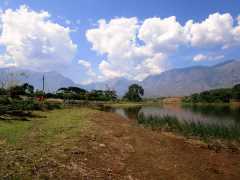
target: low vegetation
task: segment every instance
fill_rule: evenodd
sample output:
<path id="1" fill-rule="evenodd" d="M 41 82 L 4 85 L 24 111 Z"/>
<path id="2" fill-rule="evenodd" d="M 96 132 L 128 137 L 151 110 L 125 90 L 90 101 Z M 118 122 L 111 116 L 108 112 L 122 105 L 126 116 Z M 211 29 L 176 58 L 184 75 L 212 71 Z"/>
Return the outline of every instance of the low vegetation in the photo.
<path id="1" fill-rule="evenodd" d="M 230 126 L 224 126 L 216 124 L 209 124 L 198 122 L 189 122 L 184 120 L 180 120 L 175 117 L 165 116 L 161 117 L 149 116 L 147 117 L 142 114 L 140 114 L 137 119 L 140 124 L 142 124 L 147 127 L 151 127 L 153 129 L 161 129 L 169 131 L 173 131 L 188 136 L 197 136 L 204 139 L 215 138 L 225 139 L 232 140 L 240 140 L 240 125 Z"/>
<path id="2" fill-rule="evenodd" d="M 233 87 L 234 88 L 217 89 L 206 91 L 200 92 L 202 93 L 197 93 L 193 94 L 190 96 L 183 98 L 182 102 L 185 103 L 228 103 L 232 100 L 236 101 L 240 101 L 240 84 L 238 84 Z"/>
<path id="3" fill-rule="evenodd" d="M 1 88 L 0 91 L 0 120 L 12 120 L 10 119 L 19 120 L 27 120 L 27 116 L 28 117 L 34 116 L 32 115 L 32 111 L 39 110 L 47 110 L 58 109 L 62 107 L 62 103 L 50 103 L 47 101 L 43 101 L 38 98 L 43 96 L 43 93 L 40 91 L 35 91 L 34 93 L 34 87 L 28 84 L 25 84 L 17 86 L 13 86 L 7 89 Z"/>

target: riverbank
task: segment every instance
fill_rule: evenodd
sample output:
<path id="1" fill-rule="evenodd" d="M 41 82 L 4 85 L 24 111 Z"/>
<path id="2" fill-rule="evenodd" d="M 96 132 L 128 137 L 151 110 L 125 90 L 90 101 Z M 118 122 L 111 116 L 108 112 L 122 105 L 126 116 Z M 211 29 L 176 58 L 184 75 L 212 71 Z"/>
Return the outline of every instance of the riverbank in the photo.
<path id="1" fill-rule="evenodd" d="M 16 125 L 12 122 L 1 122 L 0 135 L 0 177 L 4 178 L 27 179 L 89 179 L 175 179 L 240 179 L 240 152 L 232 149 L 218 149 L 215 145 L 210 146 L 198 140 L 191 140 L 176 136 L 170 133 L 156 132 L 149 130 L 138 125 L 134 122 L 123 118 L 115 114 L 103 112 L 86 108 L 70 108 L 45 112 L 38 112 L 36 113 L 44 118 L 32 118 L 31 121 L 17 123 L 25 123 Z"/>

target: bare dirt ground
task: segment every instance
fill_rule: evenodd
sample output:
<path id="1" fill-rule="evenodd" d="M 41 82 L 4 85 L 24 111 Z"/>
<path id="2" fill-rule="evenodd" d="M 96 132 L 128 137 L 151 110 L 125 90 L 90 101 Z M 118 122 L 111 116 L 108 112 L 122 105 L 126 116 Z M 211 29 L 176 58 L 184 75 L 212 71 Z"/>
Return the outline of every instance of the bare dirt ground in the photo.
<path id="1" fill-rule="evenodd" d="M 156 132 L 139 126 L 135 123 L 129 120 L 123 118 L 115 114 L 97 111 L 88 110 L 86 117 L 88 117 L 88 125 L 76 134 L 68 136 L 63 133 L 58 134 L 57 140 L 49 143 L 43 143 L 37 132 L 43 130 L 36 124 L 30 134 L 21 141 L 20 145 L 12 146 L 0 141 L 0 175 L 2 179 L 122 179 L 131 180 L 138 179 L 142 180 L 157 179 L 170 180 L 177 179 L 181 180 L 196 179 L 220 179 L 236 180 L 240 179 L 240 152 L 234 149 L 220 149 L 212 148 L 202 142 L 195 140 L 189 140 L 166 133 Z M 74 119 L 74 114 L 69 110 L 69 116 Z"/>

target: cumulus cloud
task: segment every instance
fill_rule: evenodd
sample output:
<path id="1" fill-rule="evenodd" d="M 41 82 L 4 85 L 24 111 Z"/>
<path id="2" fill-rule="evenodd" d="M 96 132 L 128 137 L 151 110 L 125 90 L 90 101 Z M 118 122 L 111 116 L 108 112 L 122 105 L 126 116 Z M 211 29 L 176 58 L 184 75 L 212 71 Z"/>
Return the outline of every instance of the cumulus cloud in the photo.
<path id="1" fill-rule="evenodd" d="M 109 21 L 108 23 L 104 20 L 100 20 L 97 28 L 91 29 L 86 32 L 86 36 L 88 41 L 92 43 L 92 49 L 96 51 L 101 54 L 104 54 L 108 57 L 99 64 L 99 69 L 104 76 L 109 79 L 119 77 L 125 77 L 130 79 L 141 80 L 148 76 L 149 74 L 160 73 L 163 69 L 159 66 L 165 58 L 165 54 L 161 53 L 157 57 L 152 47 L 143 45 L 139 45 L 137 36 L 139 30 L 139 26 L 137 18 L 117 18 Z M 154 58 L 157 62 L 152 62 Z"/>
<path id="2" fill-rule="evenodd" d="M 211 55 L 197 54 L 197 55 L 193 57 L 193 60 L 197 62 L 208 60 L 219 60 L 224 58 L 224 55 Z"/>
<path id="3" fill-rule="evenodd" d="M 175 50 L 177 47 L 186 42 L 186 40 L 184 32 L 184 27 L 178 22 L 177 21 L 175 16 L 172 16 L 164 19 L 158 18 L 149 18 L 145 20 L 144 21 L 139 30 L 138 38 L 143 41 L 146 45 L 157 51 L 160 50 L 160 51 L 167 50 Z"/>
<path id="4" fill-rule="evenodd" d="M 81 83 L 84 84 L 88 84 L 94 81 L 99 79 L 99 78 L 94 71 L 93 72 L 92 66 L 89 61 L 83 60 L 82 59 L 78 61 L 78 64 L 82 66 L 84 69 L 87 76 L 87 78 Z"/>
<path id="5" fill-rule="evenodd" d="M 106 56 L 99 65 L 99 69 L 103 76 L 108 79 L 119 77 L 125 77 L 136 80 L 141 80 L 150 75 L 158 74 L 167 69 L 167 60 L 169 56 L 181 46 L 184 46 L 194 48 L 207 48 L 211 47 L 224 49 L 236 45 L 240 45 L 240 19 L 238 16 L 236 24 L 233 17 L 228 13 L 223 14 L 217 13 L 209 15 L 205 20 L 198 22 L 191 20 L 188 21 L 183 25 L 178 22 L 175 16 L 164 18 L 155 17 L 146 19 L 140 22 L 136 17 L 128 18 L 114 18 L 107 22 L 105 19 L 99 20 L 97 27 L 87 30 L 86 35 L 87 39 L 92 45 L 92 49 L 101 55 Z M 210 56 L 199 54 L 193 58 L 194 61 L 215 60 L 224 58 L 224 55 L 216 56 Z"/>
<path id="6" fill-rule="evenodd" d="M 70 29 L 53 22 L 50 19 L 50 14 L 45 11 L 38 12 L 30 10 L 27 6 L 22 6 L 16 10 L 8 9 L 0 14 L 0 23 L 2 28 L 0 35 L 0 45 L 4 47 L 5 51 L 0 60 L 1 62 L 0 66 L 6 66 L 11 65 L 31 68 L 34 69 L 44 68 L 44 70 L 55 69 L 60 66 L 70 63 L 74 56 L 76 51 L 77 46 L 72 42 L 70 35 Z"/>
<path id="7" fill-rule="evenodd" d="M 194 23 L 193 20 L 190 20 L 186 23 L 185 28 L 186 33 L 188 37 L 188 39 L 193 47 L 214 46 L 219 45 L 223 47 L 221 48 L 227 48 L 235 43 L 235 38 L 236 34 L 233 32 L 235 28 L 233 25 L 234 23 L 233 17 L 228 13 L 223 14 L 217 13 L 216 13 L 209 15 L 209 16 L 205 21 L 199 22 Z"/>

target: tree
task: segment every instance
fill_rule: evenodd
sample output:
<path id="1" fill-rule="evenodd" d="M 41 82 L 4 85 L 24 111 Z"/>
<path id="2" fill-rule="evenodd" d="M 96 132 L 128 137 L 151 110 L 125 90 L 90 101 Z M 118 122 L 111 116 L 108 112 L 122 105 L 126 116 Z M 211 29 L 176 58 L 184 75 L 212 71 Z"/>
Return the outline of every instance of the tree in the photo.
<path id="1" fill-rule="evenodd" d="M 56 94 L 58 95 L 55 97 L 66 99 L 74 99 L 79 100 L 88 98 L 87 97 L 88 91 L 84 89 L 77 87 L 70 87 L 66 88 L 65 87 L 58 89 Z"/>
<path id="2" fill-rule="evenodd" d="M 14 87 L 10 87 L 9 92 L 10 92 L 10 96 L 13 98 L 19 98 L 20 95 L 25 95 L 25 91 L 23 87 L 21 86 L 12 86 Z"/>
<path id="3" fill-rule="evenodd" d="M 22 86 L 25 92 L 25 94 L 30 95 L 32 95 L 34 92 L 34 87 L 31 85 L 27 83 L 23 84 Z"/>
<path id="4" fill-rule="evenodd" d="M 234 86 L 233 89 L 233 98 L 239 100 L 240 100 L 240 84 L 238 84 Z"/>
<path id="5" fill-rule="evenodd" d="M 107 100 L 112 100 L 113 101 L 117 100 L 117 96 L 116 91 L 112 90 L 107 90 L 106 89 L 105 94 Z"/>
<path id="6" fill-rule="evenodd" d="M 31 85 L 27 83 L 26 83 L 22 85 L 18 85 L 10 87 L 9 92 L 10 92 L 10 96 L 13 98 L 16 98 L 20 96 L 21 95 L 28 95 L 28 96 L 33 94 L 34 90 L 34 87 Z"/>
<path id="7" fill-rule="evenodd" d="M 133 84 L 129 86 L 128 91 L 124 96 L 124 99 L 126 99 L 130 101 L 135 101 L 137 102 L 142 100 L 141 96 L 145 95 L 144 94 L 144 90 L 140 85 L 136 84 Z"/>
<path id="8" fill-rule="evenodd" d="M 78 87 L 68 87 L 68 91 L 78 94 L 85 94 L 88 92 L 86 90 Z"/>

